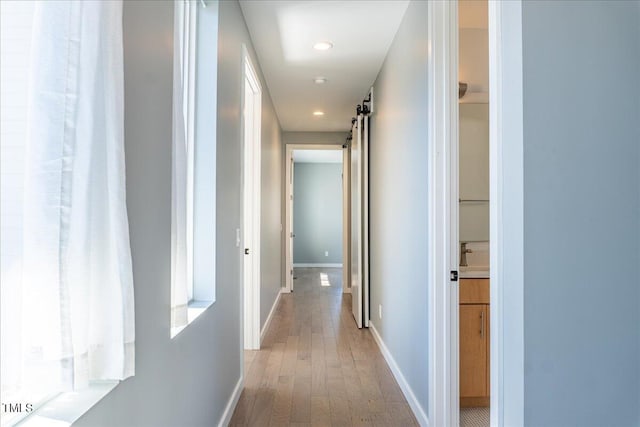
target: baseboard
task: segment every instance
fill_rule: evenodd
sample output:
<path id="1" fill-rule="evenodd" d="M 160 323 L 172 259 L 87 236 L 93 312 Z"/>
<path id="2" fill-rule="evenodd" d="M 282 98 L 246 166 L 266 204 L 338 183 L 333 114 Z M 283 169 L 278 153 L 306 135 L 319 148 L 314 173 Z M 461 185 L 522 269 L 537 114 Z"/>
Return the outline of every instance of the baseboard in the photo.
<path id="1" fill-rule="evenodd" d="M 280 300 L 280 298 L 282 293 L 283 292 L 279 291 L 266 320 L 264 325 L 261 330 L 260 341 L 261 344 L 262 342 L 270 324 L 277 306 Z"/>
<path id="2" fill-rule="evenodd" d="M 303 267 L 312 268 L 342 268 L 344 264 L 340 263 L 298 263 L 293 265 L 294 268 L 305 268 Z"/>
<path id="3" fill-rule="evenodd" d="M 429 421 L 427 416 L 401 371 L 375 327 L 371 319 L 369 322 L 369 328 L 382 354 L 390 368 L 403 393 L 409 404 L 419 424 L 424 427 L 429 427 Z"/>
<path id="4" fill-rule="evenodd" d="M 230 423 L 232 417 L 237 404 L 243 390 L 244 382 L 244 377 L 242 374 L 239 379 L 229 400 L 222 416 L 219 423 L 218 422 L 218 427 L 227 427 Z"/>

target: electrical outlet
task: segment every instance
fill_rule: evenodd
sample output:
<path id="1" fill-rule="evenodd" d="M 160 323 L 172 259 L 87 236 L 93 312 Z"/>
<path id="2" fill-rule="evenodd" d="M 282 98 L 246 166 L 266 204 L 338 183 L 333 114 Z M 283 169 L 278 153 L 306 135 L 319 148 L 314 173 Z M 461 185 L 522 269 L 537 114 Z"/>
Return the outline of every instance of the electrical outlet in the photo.
<path id="1" fill-rule="evenodd" d="M 382 319 L 382 308 L 381 304 L 379 304 L 379 308 L 378 312 L 379 316 L 379 319 Z"/>
<path id="2" fill-rule="evenodd" d="M 328 257 L 329 253 L 328 251 L 325 251 L 325 257 Z"/>

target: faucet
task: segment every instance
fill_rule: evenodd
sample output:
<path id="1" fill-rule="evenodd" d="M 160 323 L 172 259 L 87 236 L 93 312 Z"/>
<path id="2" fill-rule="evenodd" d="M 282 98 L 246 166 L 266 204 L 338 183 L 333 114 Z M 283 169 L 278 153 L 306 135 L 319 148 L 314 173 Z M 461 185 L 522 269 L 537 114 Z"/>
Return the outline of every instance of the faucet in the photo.
<path id="1" fill-rule="evenodd" d="M 467 249 L 466 244 L 467 246 L 467 242 L 461 242 L 460 262 L 460 266 L 468 266 L 466 254 L 469 253 L 473 253 L 472 249 Z"/>

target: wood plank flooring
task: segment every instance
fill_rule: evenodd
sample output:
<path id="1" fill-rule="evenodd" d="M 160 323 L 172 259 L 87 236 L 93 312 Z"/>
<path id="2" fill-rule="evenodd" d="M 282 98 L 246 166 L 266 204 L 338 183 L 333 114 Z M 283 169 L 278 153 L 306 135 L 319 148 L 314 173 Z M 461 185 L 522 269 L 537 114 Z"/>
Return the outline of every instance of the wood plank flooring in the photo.
<path id="1" fill-rule="evenodd" d="M 245 386 L 231 421 L 230 426 L 362 426 L 401 427 L 418 425 L 409 406 L 368 329 L 358 329 L 351 313 L 351 295 L 342 293 L 341 269 L 296 268 L 293 293 L 282 295 L 260 351 L 245 351 Z"/>

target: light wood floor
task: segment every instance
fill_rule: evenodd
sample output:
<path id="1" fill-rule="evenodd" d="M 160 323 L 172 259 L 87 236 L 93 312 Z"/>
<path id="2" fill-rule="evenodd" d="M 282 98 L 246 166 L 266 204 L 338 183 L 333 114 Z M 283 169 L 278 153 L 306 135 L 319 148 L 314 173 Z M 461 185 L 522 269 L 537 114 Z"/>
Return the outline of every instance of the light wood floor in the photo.
<path id="1" fill-rule="evenodd" d="M 368 329 L 358 330 L 351 313 L 351 299 L 349 294 L 342 294 L 341 269 L 302 268 L 297 270 L 293 294 L 283 294 L 260 351 L 245 351 L 245 386 L 231 421 L 231 426 L 414 426 L 418 425 L 401 391 Z"/>

